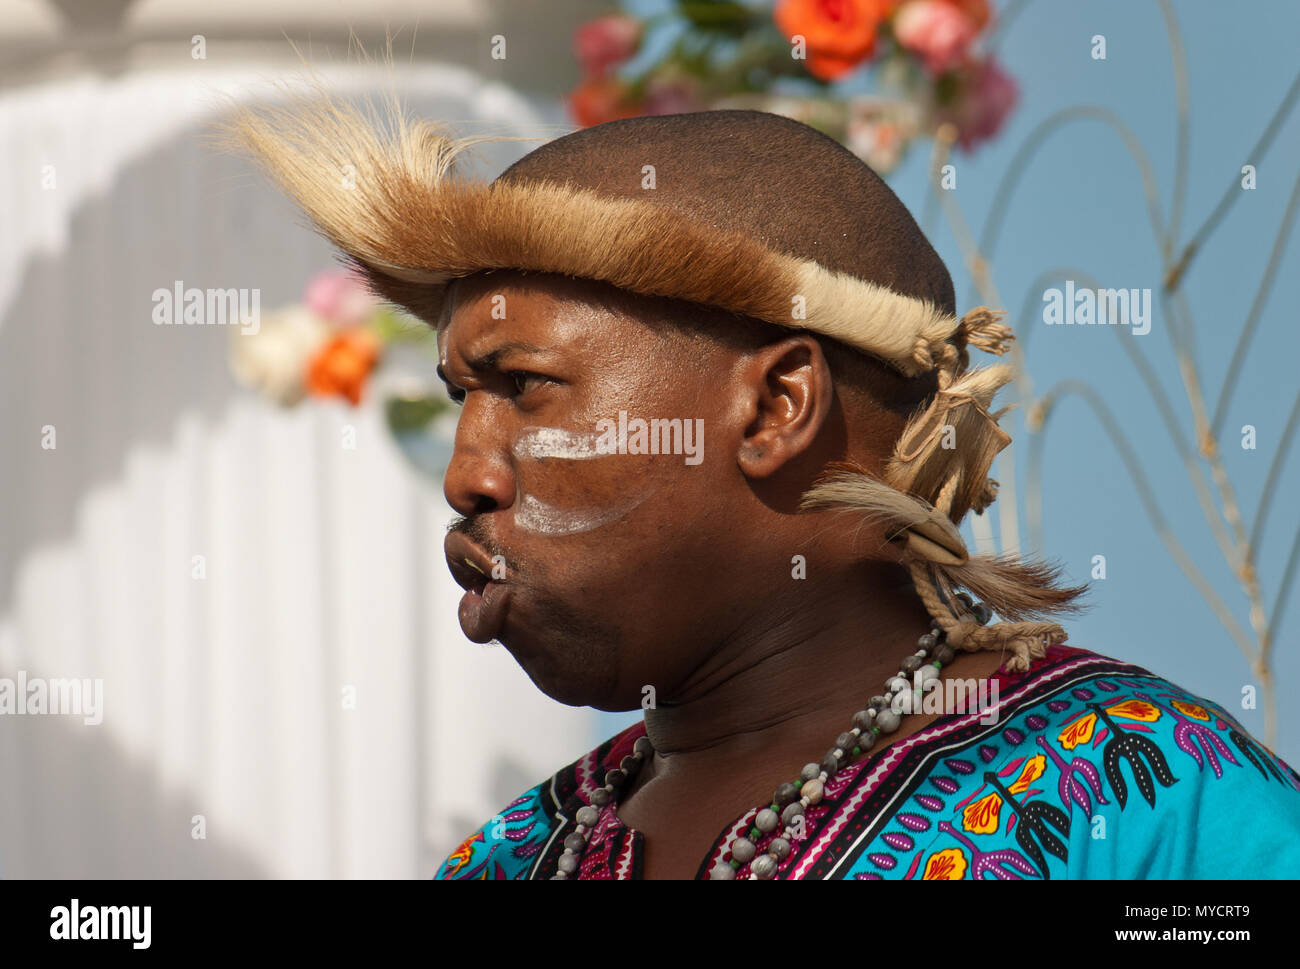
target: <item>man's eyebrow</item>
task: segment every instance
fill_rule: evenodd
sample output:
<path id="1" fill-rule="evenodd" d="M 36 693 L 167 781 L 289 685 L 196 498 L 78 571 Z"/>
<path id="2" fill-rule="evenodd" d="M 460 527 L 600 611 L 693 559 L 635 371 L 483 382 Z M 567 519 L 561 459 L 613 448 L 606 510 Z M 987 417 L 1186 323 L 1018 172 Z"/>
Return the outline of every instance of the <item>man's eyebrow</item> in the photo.
<path id="1" fill-rule="evenodd" d="M 471 369 L 476 371 L 497 369 L 501 358 L 512 352 L 520 352 L 542 354 L 550 352 L 545 348 L 540 347 L 521 341 L 512 341 L 497 346 L 487 352 L 471 357 L 466 361 Z M 437 376 L 445 382 L 449 382 L 440 363 L 436 369 Z"/>

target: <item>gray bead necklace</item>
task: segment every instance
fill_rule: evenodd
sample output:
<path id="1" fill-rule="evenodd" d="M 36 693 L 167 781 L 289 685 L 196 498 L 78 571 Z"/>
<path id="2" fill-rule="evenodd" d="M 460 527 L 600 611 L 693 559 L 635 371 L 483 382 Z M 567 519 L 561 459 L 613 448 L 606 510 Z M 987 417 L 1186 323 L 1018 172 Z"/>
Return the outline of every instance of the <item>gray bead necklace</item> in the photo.
<path id="1" fill-rule="evenodd" d="M 898 673 L 886 682 L 886 693 L 872 697 L 865 708 L 853 715 L 851 729 L 839 735 L 822 762 L 805 764 L 798 780 L 777 786 L 771 804 L 759 809 L 747 834 L 735 836 L 723 848 L 723 859 L 709 871 L 710 880 L 735 880 L 738 870 L 749 864 L 749 880 L 770 880 L 793 851 L 793 841 L 802 839 L 804 810 L 821 802 L 826 782 L 837 774 L 853 756 L 870 750 L 880 736 L 896 732 L 904 714 L 894 710 L 895 698 L 915 688 L 908 677 L 920 674 L 919 693 L 929 681 L 939 678 L 942 667 L 952 662 L 956 653 L 946 641 L 946 632 L 936 618 L 928 632 L 919 637 L 916 651 L 903 659 Z M 632 754 L 624 757 L 618 767 L 606 772 L 604 786 L 593 791 L 591 802 L 577 811 L 575 831 L 567 836 L 554 880 L 566 880 L 577 873 L 591 833 L 606 805 L 617 802 L 616 793 L 628 787 L 654 749 L 647 736 L 636 740 Z M 964 616 L 984 625 L 991 619 L 992 611 L 985 603 L 975 603 L 967 593 L 955 594 Z M 760 855 L 759 844 L 779 829 L 781 833 L 770 839 Z"/>

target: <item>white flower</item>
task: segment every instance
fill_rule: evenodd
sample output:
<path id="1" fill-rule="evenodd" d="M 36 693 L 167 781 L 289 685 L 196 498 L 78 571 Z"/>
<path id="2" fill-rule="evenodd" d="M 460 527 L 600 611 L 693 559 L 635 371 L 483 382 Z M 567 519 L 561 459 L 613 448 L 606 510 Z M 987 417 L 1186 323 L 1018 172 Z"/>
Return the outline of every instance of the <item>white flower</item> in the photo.
<path id="1" fill-rule="evenodd" d="M 286 406 L 297 403 L 304 395 L 308 361 L 331 334 L 331 328 L 327 322 L 304 306 L 293 305 L 264 318 L 258 331 L 251 335 L 245 335 L 236 330 L 232 331 L 231 368 L 239 382 Z"/>
<path id="2" fill-rule="evenodd" d="M 850 101 L 845 142 L 851 151 L 879 173 L 889 172 L 899 163 L 905 150 L 918 131 L 916 112 L 911 106 L 891 100 L 863 98 Z"/>

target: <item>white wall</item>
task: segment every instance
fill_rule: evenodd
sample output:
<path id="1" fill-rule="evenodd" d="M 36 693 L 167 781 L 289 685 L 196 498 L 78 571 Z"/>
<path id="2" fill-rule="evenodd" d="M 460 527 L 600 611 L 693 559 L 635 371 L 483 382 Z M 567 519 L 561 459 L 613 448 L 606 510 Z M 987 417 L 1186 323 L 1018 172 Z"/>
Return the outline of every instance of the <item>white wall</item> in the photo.
<path id="1" fill-rule="evenodd" d="M 469 645 L 454 620 L 458 590 L 447 575 L 440 542 L 448 512 L 439 488 L 412 474 L 385 433 L 374 396 L 357 412 L 340 403 L 280 411 L 236 388 L 226 366 L 226 327 L 155 327 L 150 294 L 179 280 L 196 287 L 260 288 L 263 312 L 297 299 L 307 278 L 332 264 L 332 253 L 270 187 L 239 160 L 212 154 L 197 130 L 221 89 L 254 95 L 266 73 L 231 71 L 133 72 L 115 80 L 82 77 L 0 93 L 0 672 L 0 676 L 103 677 L 104 723 L 91 727 L 72 717 L 0 717 L 0 874 L 11 877 L 133 876 L 427 877 L 458 841 L 518 793 L 591 747 L 609 721 L 541 697 L 503 648 Z M 554 134 L 562 115 L 457 69 L 425 67 L 401 71 L 399 84 L 422 116 L 507 123 L 520 134 Z M 345 90 L 368 86 L 374 76 L 340 68 L 331 75 Z M 356 451 L 340 447 L 341 424 L 357 427 Z M 191 839 L 191 817 L 205 815 L 207 839 Z M 357 709 L 344 710 L 343 686 L 357 687 Z M 45 426 L 56 428 L 57 448 L 40 447 Z M 194 555 L 205 556 L 206 579 L 192 578 Z M 530 146 L 502 146 L 498 164 Z M 52 164 L 57 187 L 41 188 Z"/>

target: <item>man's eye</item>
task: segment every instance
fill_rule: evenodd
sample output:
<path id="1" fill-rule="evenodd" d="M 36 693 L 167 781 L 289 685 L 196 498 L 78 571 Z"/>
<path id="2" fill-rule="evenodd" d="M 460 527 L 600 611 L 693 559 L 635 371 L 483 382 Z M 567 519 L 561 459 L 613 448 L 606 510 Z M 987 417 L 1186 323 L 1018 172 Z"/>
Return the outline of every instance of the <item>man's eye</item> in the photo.
<path id="1" fill-rule="evenodd" d="M 521 395 L 549 380 L 549 378 L 535 373 L 524 371 L 512 371 L 507 374 L 514 382 L 517 394 Z"/>

